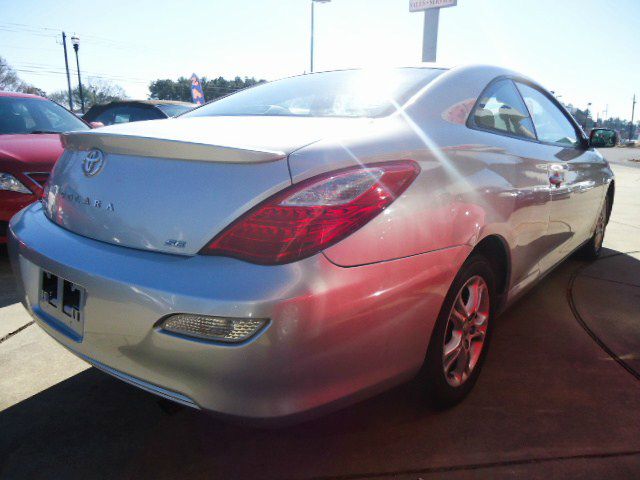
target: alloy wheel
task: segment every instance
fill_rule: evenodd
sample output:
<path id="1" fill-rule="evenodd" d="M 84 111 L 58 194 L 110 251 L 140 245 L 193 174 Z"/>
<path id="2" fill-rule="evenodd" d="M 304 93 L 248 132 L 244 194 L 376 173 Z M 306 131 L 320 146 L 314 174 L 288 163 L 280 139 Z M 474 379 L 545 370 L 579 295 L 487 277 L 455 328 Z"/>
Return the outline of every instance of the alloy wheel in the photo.
<path id="1" fill-rule="evenodd" d="M 459 387 L 468 379 L 476 366 L 481 355 L 485 342 L 490 310 L 490 296 L 487 284 L 481 276 L 477 275 L 468 279 L 457 295 L 450 313 L 445 331 L 442 364 L 446 380 L 452 387 Z"/>
<path id="2" fill-rule="evenodd" d="M 594 238 L 594 243 L 595 251 L 598 252 L 602 247 L 605 230 L 606 224 L 606 219 L 607 201 L 606 201 L 600 212 L 596 225 L 595 233 Z"/>

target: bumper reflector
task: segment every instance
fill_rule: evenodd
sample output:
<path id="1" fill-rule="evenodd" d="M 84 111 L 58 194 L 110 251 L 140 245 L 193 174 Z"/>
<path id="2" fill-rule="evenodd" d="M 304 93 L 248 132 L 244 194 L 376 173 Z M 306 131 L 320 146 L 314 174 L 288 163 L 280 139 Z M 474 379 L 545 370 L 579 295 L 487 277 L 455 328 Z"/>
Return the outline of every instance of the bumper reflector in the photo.
<path id="1" fill-rule="evenodd" d="M 260 331 L 267 323 L 268 319 L 236 318 L 228 318 L 202 315 L 186 314 L 177 314 L 168 317 L 159 324 L 160 328 L 165 331 L 189 337 L 229 343 L 240 343 L 250 338 Z"/>

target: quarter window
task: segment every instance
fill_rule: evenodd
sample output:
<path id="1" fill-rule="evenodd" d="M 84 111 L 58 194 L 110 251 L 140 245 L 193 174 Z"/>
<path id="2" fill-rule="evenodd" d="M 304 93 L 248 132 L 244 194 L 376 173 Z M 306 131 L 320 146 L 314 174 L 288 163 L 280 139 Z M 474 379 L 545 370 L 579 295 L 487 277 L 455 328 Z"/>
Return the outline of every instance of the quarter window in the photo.
<path id="1" fill-rule="evenodd" d="M 536 140 L 533 124 L 523 100 L 511 80 L 504 79 L 494 83 L 483 93 L 472 114 L 472 120 L 476 127 L 482 129 L 524 138 L 531 140 Z"/>
<path id="2" fill-rule="evenodd" d="M 518 88 L 520 91 L 533 120 L 539 141 L 549 143 L 561 145 L 578 146 L 580 143 L 576 130 L 569 120 L 559 108 L 545 95 L 540 91 L 525 84 L 517 83 Z"/>

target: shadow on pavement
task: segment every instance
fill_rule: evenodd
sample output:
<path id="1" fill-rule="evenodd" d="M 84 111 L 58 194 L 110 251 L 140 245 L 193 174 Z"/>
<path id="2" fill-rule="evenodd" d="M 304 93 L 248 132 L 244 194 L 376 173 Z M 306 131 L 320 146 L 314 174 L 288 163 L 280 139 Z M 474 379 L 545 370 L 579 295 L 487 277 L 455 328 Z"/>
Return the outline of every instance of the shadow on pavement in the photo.
<path id="1" fill-rule="evenodd" d="M 567 286 L 575 269 L 584 264 L 570 259 L 500 318 L 482 376 L 469 398 L 453 410 L 434 412 L 424 404 L 419 386 L 409 383 L 375 398 L 311 422 L 277 430 L 263 430 L 224 423 L 202 413 L 185 408 L 168 413 L 153 396 L 118 381 L 94 369 L 87 370 L 0 412 L 0 478 L 220 478 L 224 479 L 343 478 L 372 478 L 384 473 L 391 477 L 416 478 L 437 468 L 460 472 L 474 465 L 506 466 L 511 462 L 536 465 L 568 458 L 601 459 L 609 455 L 640 456 L 640 384 L 602 352 L 576 321 L 567 304 Z"/>
<path id="2" fill-rule="evenodd" d="M 599 260 L 585 265 L 574 273 L 569 284 L 569 298 L 576 318 L 587 332 L 604 351 L 637 379 L 640 380 L 640 252 L 625 253 L 606 249 Z"/>

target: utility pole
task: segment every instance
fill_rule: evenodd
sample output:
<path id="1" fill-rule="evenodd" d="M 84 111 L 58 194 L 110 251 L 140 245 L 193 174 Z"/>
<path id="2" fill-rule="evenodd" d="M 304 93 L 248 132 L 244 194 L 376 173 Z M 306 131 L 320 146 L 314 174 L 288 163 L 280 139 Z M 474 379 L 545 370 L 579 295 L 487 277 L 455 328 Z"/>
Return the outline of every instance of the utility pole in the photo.
<path id="1" fill-rule="evenodd" d="M 629 125 L 629 140 L 631 140 L 633 136 L 634 124 L 634 117 L 636 100 L 636 96 L 634 93 L 632 104 L 632 110 L 631 121 Z"/>
<path id="2" fill-rule="evenodd" d="M 73 111 L 72 88 L 71 90 L 70 76 L 67 53 L 66 40 L 66 35 L 64 31 L 62 33 L 62 42 L 64 50 L 64 53 L 66 72 L 68 86 L 69 104 L 70 111 Z"/>

